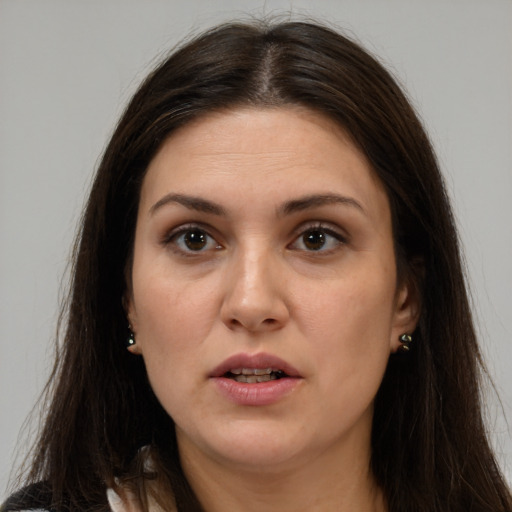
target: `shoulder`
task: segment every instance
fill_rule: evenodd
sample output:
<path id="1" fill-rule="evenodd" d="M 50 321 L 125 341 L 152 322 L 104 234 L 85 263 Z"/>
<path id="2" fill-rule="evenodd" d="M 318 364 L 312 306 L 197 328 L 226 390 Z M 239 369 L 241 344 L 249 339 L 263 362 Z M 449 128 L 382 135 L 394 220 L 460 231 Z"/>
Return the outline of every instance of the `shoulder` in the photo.
<path id="1" fill-rule="evenodd" d="M 58 512 L 51 505 L 51 492 L 48 486 L 43 481 L 23 488 L 12 495 L 0 506 L 0 512 L 28 511 L 39 512 Z"/>

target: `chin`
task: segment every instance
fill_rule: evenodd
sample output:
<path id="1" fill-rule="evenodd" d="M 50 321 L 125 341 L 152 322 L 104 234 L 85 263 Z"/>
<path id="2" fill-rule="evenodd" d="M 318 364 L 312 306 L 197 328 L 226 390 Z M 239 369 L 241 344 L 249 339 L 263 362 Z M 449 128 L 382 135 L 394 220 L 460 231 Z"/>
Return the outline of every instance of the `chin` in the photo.
<path id="1" fill-rule="evenodd" d="M 228 425 L 213 427 L 207 432 L 202 435 L 198 433 L 202 439 L 191 440 L 204 453 L 209 454 L 211 458 L 223 464 L 229 464 L 231 468 L 239 466 L 240 471 L 259 471 L 263 468 L 270 470 L 285 467 L 288 463 L 297 459 L 305 447 L 309 444 L 303 435 L 299 438 L 298 434 L 302 429 L 301 427 L 291 428 L 286 428 L 282 421 L 276 420 L 240 420 L 236 421 L 230 421 Z"/>

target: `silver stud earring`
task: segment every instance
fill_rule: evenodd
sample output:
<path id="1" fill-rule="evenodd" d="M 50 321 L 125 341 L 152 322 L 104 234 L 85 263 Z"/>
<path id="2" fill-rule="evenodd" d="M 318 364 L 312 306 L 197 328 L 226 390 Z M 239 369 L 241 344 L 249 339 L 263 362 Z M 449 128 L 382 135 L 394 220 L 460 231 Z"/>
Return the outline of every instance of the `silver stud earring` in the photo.
<path id="1" fill-rule="evenodd" d="M 135 335 L 131 329 L 131 327 L 129 327 L 129 334 L 126 343 L 126 348 L 128 348 L 128 349 L 136 344 Z"/>

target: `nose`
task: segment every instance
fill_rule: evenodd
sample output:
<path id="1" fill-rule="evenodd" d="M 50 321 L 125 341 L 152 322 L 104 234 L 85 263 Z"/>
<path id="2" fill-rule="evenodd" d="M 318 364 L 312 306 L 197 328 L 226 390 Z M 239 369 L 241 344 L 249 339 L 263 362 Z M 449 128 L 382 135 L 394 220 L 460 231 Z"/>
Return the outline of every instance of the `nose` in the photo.
<path id="1" fill-rule="evenodd" d="M 275 261 L 265 251 L 244 251 L 230 266 L 225 284 L 226 288 L 220 314 L 223 322 L 231 330 L 245 330 L 252 333 L 275 331 L 283 327 L 289 319 L 289 309 L 285 301 L 286 289 L 283 274 L 279 275 L 279 270 Z"/>

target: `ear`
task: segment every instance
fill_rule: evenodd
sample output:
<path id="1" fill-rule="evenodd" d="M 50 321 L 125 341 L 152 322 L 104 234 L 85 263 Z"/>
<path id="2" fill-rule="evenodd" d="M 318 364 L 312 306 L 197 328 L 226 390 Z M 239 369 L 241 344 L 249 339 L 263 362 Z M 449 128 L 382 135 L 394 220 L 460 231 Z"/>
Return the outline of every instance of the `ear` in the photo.
<path id="1" fill-rule="evenodd" d="M 397 351 L 401 344 L 398 338 L 403 334 L 412 334 L 416 327 L 420 316 L 421 308 L 421 302 L 418 287 L 409 281 L 405 281 L 397 290 L 395 302 L 395 308 L 393 316 L 393 322 L 391 331 L 390 350 L 393 354 Z"/>
<path id="2" fill-rule="evenodd" d="M 131 353 L 135 355 L 142 355 L 141 343 L 138 343 L 137 336 L 138 329 L 137 328 L 137 316 L 132 297 L 129 291 L 125 296 L 123 296 L 122 303 L 128 320 L 129 328 L 134 337 L 135 343 L 131 345 L 127 346 L 127 350 Z"/>

